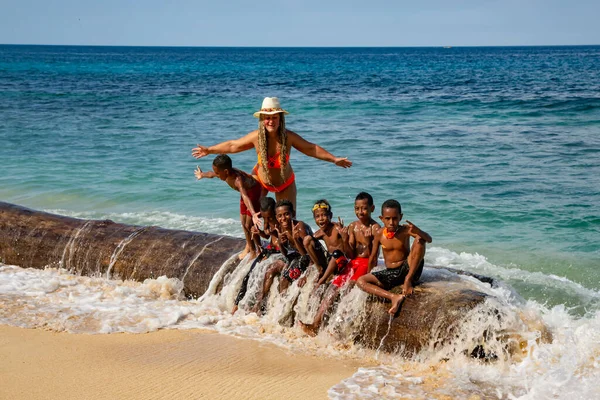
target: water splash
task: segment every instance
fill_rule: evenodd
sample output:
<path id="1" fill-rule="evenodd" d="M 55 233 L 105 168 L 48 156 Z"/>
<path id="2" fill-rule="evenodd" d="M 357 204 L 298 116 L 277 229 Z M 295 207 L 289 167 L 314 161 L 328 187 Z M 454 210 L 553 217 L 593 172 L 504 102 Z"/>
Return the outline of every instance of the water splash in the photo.
<path id="1" fill-rule="evenodd" d="M 127 245 L 136 237 L 143 232 L 149 229 L 149 227 L 145 227 L 136 230 L 129 235 L 125 239 L 121 240 L 113 252 L 111 256 L 107 270 L 105 276 L 107 280 L 111 278 L 110 272 L 111 273 L 113 267 L 118 259 L 119 256 Z"/>
<path id="2" fill-rule="evenodd" d="M 75 230 L 75 234 L 71 236 L 64 249 L 62 255 L 61 259 L 59 263 L 59 267 L 64 269 L 73 270 L 72 265 L 72 261 L 76 246 L 75 246 L 81 234 L 91 225 L 93 221 L 86 221 L 83 225 Z M 69 255 L 68 259 L 66 258 L 67 252 Z M 67 264 L 64 260 L 68 260 Z"/>
<path id="3" fill-rule="evenodd" d="M 217 238 L 217 239 L 205 244 L 201 250 L 196 255 L 188 265 L 181 279 L 182 282 L 184 282 L 187 275 L 191 267 L 204 252 L 207 248 L 215 243 L 216 243 L 224 238 L 224 236 L 222 236 Z M 230 261 L 229 263 L 227 262 L 223 265 L 230 265 L 230 263 L 233 259 L 233 255 L 228 261 Z"/>
<path id="4" fill-rule="evenodd" d="M 382 337 L 379 345 L 376 351 L 375 356 L 375 360 L 379 360 L 379 354 L 385 340 L 389 334 L 391 329 L 392 322 L 394 317 L 395 316 L 391 315 L 389 317 L 388 326 L 386 334 Z"/>
<path id="5" fill-rule="evenodd" d="M 306 293 L 312 291 L 311 280 L 303 289 L 292 283 L 287 293 L 279 294 L 274 283 L 264 318 L 248 312 L 263 281 L 269 262 L 259 263 L 251 273 L 247 295 L 240 304 L 240 311 L 232 316 L 231 307 L 241 281 L 249 269 L 249 260 L 243 261 L 238 268 L 231 269 L 232 256 L 222 266 L 211 282 L 209 291 L 199 300 L 186 300 L 181 297 L 182 281 L 163 277 L 147 280 L 142 283 L 75 276 L 60 270 L 24 270 L 17 267 L 0 267 L 0 297 L 5 307 L 0 311 L 0 323 L 85 333 L 145 332 L 163 328 L 189 329 L 200 328 L 272 342 L 292 350 L 343 358 L 347 357 L 360 358 L 368 366 L 332 388 L 328 394 L 333 398 L 378 398 L 435 397 L 466 398 L 473 395 L 483 398 L 545 398 L 568 397 L 597 398 L 600 372 L 600 312 L 596 311 L 581 319 L 571 316 L 565 307 L 546 308 L 534 302 L 516 298 L 513 292 L 502 285 L 495 287 L 472 280 L 472 284 L 494 296 L 458 319 L 456 336 L 449 340 L 439 340 L 447 335 L 433 326 L 430 344 L 409 359 L 382 352 L 381 348 L 390 330 L 390 325 L 377 350 L 364 349 L 353 341 L 357 326 L 364 323 L 367 294 L 355 287 L 346 287 L 337 307 L 317 338 L 307 338 L 295 327 L 281 326 L 281 318 L 293 312 L 297 318 L 310 318 L 315 306 L 314 299 Z M 554 340 L 541 340 L 544 332 L 537 324 L 541 318 Z M 477 345 L 481 346 L 483 358 L 473 358 L 471 352 Z M 447 271 L 430 271 L 426 273 L 451 274 Z"/>

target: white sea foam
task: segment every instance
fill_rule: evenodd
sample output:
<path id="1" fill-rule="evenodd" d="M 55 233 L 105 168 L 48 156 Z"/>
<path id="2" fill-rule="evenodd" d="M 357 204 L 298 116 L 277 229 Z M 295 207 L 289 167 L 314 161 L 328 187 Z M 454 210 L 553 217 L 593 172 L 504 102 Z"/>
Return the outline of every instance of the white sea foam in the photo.
<path id="1" fill-rule="evenodd" d="M 429 346 L 410 359 L 364 349 L 349 339 L 365 317 L 362 311 L 367 295 L 356 287 L 344 295 L 326 327 L 314 338 L 307 337 L 296 327 L 288 327 L 289 315 L 294 312 L 298 320 L 311 321 L 319 302 L 307 294 L 312 291 L 311 280 L 302 290 L 294 282 L 283 297 L 276 291 L 277 281 L 273 285 L 266 314 L 261 317 L 248 311 L 256 302 L 256 295 L 269 262 L 259 263 L 250 276 L 247 295 L 240 304 L 240 310 L 234 315 L 230 315 L 234 300 L 242 280 L 250 268 L 250 260 L 245 260 L 234 270 L 226 265 L 216 275 L 210 287 L 223 286 L 222 291 L 210 290 L 199 300 L 187 300 L 181 296 L 183 285 L 181 281 L 164 277 L 138 282 L 111 280 L 105 278 L 76 276 L 59 269 L 34 270 L 0 265 L 0 323 L 26 327 L 44 327 L 51 330 L 84 333 L 146 332 L 162 329 L 182 329 L 203 328 L 278 344 L 294 351 L 322 354 L 338 358 L 350 357 L 363 360 L 365 367 L 330 389 L 329 396 L 336 399 L 369 398 L 498 398 L 502 399 L 581 398 L 597 398 L 600 394 L 600 310 L 592 310 L 583 317 L 573 316 L 564 305 L 549 308 L 530 300 L 522 299 L 507 285 L 491 285 L 470 277 L 461 278 L 475 289 L 494 296 L 467 314 L 461 322 L 460 334 L 445 346 Z M 453 253 L 447 250 L 432 248 L 426 263 L 507 277 L 511 272 L 491 264 L 482 256 Z M 470 358 L 467 353 L 481 340 L 482 326 L 493 332 L 485 343 L 487 352 L 498 357 L 488 362 Z M 530 275 L 525 279 L 537 279 L 560 288 L 578 289 L 578 285 L 570 281 L 519 271 Z M 544 324 L 553 338 L 549 343 L 539 340 L 544 333 Z M 593 290 L 581 288 L 580 293 L 586 296 L 598 296 Z M 427 269 L 424 273 L 445 275 L 448 271 Z M 517 351 L 506 353 L 507 337 Z"/>
<path id="2" fill-rule="evenodd" d="M 94 211 L 75 212 L 61 209 L 47 209 L 46 212 L 77 218 L 102 220 L 103 219 L 109 219 L 119 223 L 148 226 L 158 226 L 170 229 L 177 229 L 193 231 L 197 231 L 239 237 L 244 237 L 239 220 L 228 218 L 213 218 L 194 216 L 190 216 L 176 213 L 161 211 L 134 212 L 120 213 L 105 213 Z"/>
<path id="3" fill-rule="evenodd" d="M 537 285 L 563 291 L 565 294 L 578 297 L 584 304 L 594 301 L 600 300 L 600 291 L 584 287 L 584 286 L 565 277 L 561 277 L 553 274 L 547 274 L 537 271 L 529 271 L 521 269 L 515 266 L 507 267 L 498 266 L 489 262 L 486 257 L 478 254 L 463 253 L 457 253 L 444 248 L 434 247 L 428 249 L 426 260 L 429 265 L 437 265 L 459 269 L 479 274 L 497 278 L 504 281 L 521 282 L 531 285 Z"/>

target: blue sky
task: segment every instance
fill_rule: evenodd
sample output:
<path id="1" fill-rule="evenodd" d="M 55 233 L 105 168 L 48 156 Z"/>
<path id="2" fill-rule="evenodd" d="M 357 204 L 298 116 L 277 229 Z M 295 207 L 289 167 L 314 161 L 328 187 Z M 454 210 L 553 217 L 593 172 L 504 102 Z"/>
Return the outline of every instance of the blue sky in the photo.
<path id="1" fill-rule="evenodd" d="M 457 0 L 453 1 L 427 0 L 418 1 L 348 0 L 250 1 L 234 0 L 197 1 L 119 0 L 88 1 L 60 0 L 0 0 L 0 43 L 9 44 L 134 45 L 167 46 L 436 46 L 600 44 L 600 0 Z"/>

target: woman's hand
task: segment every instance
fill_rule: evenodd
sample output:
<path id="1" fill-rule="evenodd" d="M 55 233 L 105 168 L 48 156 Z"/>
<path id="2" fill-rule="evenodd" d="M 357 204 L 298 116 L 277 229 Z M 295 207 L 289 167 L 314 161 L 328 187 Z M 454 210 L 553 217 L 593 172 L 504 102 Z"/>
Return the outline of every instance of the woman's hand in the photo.
<path id="1" fill-rule="evenodd" d="M 346 157 L 336 157 L 334 162 L 335 164 L 336 165 L 344 168 L 348 168 L 352 166 L 352 162 Z"/>
<path id="2" fill-rule="evenodd" d="M 197 147 L 193 148 L 192 151 L 192 156 L 197 159 L 207 156 L 209 153 L 209 148 L 198 144 Z"/>

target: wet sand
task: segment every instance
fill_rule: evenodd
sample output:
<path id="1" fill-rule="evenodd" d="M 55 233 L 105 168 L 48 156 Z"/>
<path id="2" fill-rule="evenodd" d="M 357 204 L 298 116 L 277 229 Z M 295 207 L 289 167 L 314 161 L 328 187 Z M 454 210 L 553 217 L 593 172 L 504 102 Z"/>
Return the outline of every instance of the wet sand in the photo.
<path id="1" fill-rule="evenodd" d="M 0 325 L 0 399 L 147 399 L 178 398 L 211 399 L 326 399 L 329 388 L 355 372 L 359 366 L 357 362 L 349 360 L 322 359 L 317 357 L 290 353 L 276 346 L 199 330 L 182 331 L 176 330 L 163 330 L 146 334 L 87 335 L 51 332 L 39 329 L 26 329 Z"/>

